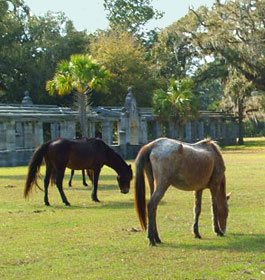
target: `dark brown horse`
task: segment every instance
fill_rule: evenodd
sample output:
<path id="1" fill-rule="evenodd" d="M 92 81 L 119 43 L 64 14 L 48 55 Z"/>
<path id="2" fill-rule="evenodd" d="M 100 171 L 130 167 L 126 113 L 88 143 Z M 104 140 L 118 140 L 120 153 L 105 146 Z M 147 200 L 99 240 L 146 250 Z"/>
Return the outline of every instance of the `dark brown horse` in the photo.
<path id="1" fill-rule="evenodd" d="M 46 173 L 44 181 L 44 193 L 45 191 L 44 201 L 46 205 L 50 205 L 48 198 L 48 188 L 50 180 L 55 181 L 57 187 L 60 193 L 62 200 L 66 205 L 70 205 L 63 191 L 63 180 L 66 167 L 76 170 L 91 169 L 94 173 L 94 188 L 92 194 L 92 199 L 98 202 L 97 192 L 99 175 L 102 167 L 106 165 L 115 170 L 118 175 L 117 178 L 120 189 L 122 193 L 128 193 L 130 188 L 130 182 L 132 178 L 132 170 L 130 165 L 127 165 L 125 161 L 111 148 L 102 140 L 97 138 L 91 138 L 87 141 L 72 140 L 61 138 L 52 140 L 40 146 L 34 153 L 29 164 L 29 168 L 24 191 L 25 198 L 28 197 L 33 185 L 38 185 L 37 180 L 41 164 L 44 157 L 46 165 Z"/>
<path id="2" fill-rule="evenodd" d="M 201 211 L 201 200 L 203 190 L 207 188 L 211 190 L 213 212 L 214 230 L 220 236 L 225 235 L 228 212 L 228 206 L 227 201 L 229 196 L 226 195 L 225 165 L 221 154 L 219 148 L 216 143 L 210 140 L 204 140 L 194 144 L 183 143 L 172 139 L 164 138 L 160 138 L 142 147 L 137 156 L 136 161 L 135 198 L 137 212 L 142 226 L 145 231 L 147 227 L 147 217 L 148 219 L 148 236 L 151 246 L 161 242 L 158 234 L 156 222 L 156 216 L 157 206 L 170 185 L 185 191 L 195 191 L 195 221 L 193 229 L 196 238 L 201 238 L 198 227 L 199 216 Z M 144 170 L 148 179 L 151 191 L 151 197 L 146 210 Z"/>

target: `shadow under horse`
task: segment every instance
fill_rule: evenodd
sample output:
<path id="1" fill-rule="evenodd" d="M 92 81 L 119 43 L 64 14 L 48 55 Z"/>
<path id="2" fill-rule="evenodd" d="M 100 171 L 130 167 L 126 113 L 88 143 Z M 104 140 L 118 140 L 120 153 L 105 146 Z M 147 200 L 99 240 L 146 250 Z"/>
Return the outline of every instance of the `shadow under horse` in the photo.
<path id="1" fill-rule="evenodd" d="M 92 200 L 99 202 L 97 194 L 99 174 L 103 166 L 106 165 L 115 170 L 118 175 L 117 178 L 121 192 L 125 194 L 129 192 L 130 186 L 130 182 L 133 176 L 131 166 L 126 163 L 118 153 L 117 153 L 102 140 L 97 138 L 91 138 L 86 141 L 72 140 L 63 138 L 59 138 L 47 142 L 40 146 L 34 153 L 29 164 L 28 172 L 24 192 L 24 197 L 27 198 L 34 185 L 38 186 L 38 180 L 40 168 L 44 157 L 46 165 L 46 172 L 44 182 L 44 199 L 45 205 L 49 206 L 50 204 L 48 198 L 48 188 L 50 181 L 55 182 L 61 196 L 62 200 L 66 205 L 70 205 L 63 190 L 63 180 L 66 167 L 76 170 L 82 170 L 86 169 L 93 170 L 94 176 L 94 186 L 92 194 Z"/>
<path id="2" fill-rule="evenodd" d="M 151 245 L 156 245 L 156 243 L 161 243 L 158 233 L 156 221 L 156 215 L 157 207 L 160 201 L 169 187 L 171 185 L 181 190 L 188 191 L 195 191 L 195 221 L 193 226 L 193 230 L 196 238 L 201 238 L 198 225 L 201 208 L 202 193 L 205 188 L 211 189 L 214 229 L 218 236 L 223 236 L 226 230 L 227 219 L 228 215 L 228 205 L 227 201 L 229 197 L 226 192 L 225 164 L 218 146 L 215 142 L 208 139 L 192 144 L 185 143 L 172 139 L 164 138 L 160 138 L 142 147 L 137 156 L 136 163 L 135 196 L 136 208 L 142 228 L 147 230 L 147 218 L 148 220 L 148 237 Z M 151 193 L 151 197 L 146 208 L 144 171 L 147 176 L 149 183 Z"/>

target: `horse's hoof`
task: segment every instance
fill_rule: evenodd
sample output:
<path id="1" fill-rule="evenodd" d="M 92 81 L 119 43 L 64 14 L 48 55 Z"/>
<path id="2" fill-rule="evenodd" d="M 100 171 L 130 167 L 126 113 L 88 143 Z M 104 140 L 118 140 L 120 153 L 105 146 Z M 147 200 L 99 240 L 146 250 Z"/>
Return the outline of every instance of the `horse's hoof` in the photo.
<path id="1" fill-rule="evenodd" d="M 202 239 L 202 238 L 199 234 L 195 234 L 195 236 L 194 237 L 198 239 Z"/>
<path id="2" fill-rule="evenodd" d="M 158 244 L 161 244 L 163 242 L 159 239 L 161 238 L 155 238 L 155 242 Z"/>
<path id="3" fill-rule="evenodd" d="M 45 202 L 46 207 L 47 206 L 50 206 L 50 203 L 49 202 Z"/>
<path id="4" fill-rule="evenodd" d="M 150 239 L 149 246 L 153 247 L 156 246 L 156 242 L 155 241 L 151 241 Z"/>
<path id="5" fill-rule="evenodd" d="M 86 183 L 83 184 L 84 186 L 88 186 L 88 184 Z"/>
<path id="6" fill-rule="evenodd" d="M 67 206 L 71 206 L 72 205 L 68 202 L 64 204 Z"/>
<path id="7" fill-rule="evenodd" d="M 94 202 L 100 202 L 100 201 L 97 197 L 97 196 L 92 195 L 91 197 Z"/>

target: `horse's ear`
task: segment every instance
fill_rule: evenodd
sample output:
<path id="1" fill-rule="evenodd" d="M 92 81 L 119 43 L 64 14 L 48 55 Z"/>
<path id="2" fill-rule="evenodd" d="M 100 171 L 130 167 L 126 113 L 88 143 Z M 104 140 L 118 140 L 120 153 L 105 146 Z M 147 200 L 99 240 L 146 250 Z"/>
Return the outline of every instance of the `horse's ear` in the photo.
<path id="1" fill-rule="evenodd" d="M 227 194 L 226 196 L 227 202 L 229 200 L 231 196 L 231 192 Z"/>

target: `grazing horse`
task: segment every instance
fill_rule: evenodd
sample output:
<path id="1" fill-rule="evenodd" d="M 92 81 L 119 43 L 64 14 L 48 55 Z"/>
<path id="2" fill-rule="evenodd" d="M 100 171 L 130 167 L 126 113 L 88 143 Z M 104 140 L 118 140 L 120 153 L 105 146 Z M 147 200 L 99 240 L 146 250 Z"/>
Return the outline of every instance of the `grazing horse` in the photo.
<path id="1" fill-rule="evenodd" d="M 141 225 L 145 231 L 147 227 L 147 217 L 148 219 L 148 237 L 151 245 L 156 245 L 156 243 L 161 243 L 158 233 L 156 222 L 156 216 L 157 206 L 170 185 L 182 190 L 189 191 L 195 191 L 195 221 L 193 229 L 196 238 L 201 238 L 198 226 L 199 217 L 201 210 L 201 203 L 202 193 L 204 189 L 209 188 L 211 193 L 212 199 L 214 229 L 218 236 L 223 236 L 226 230 L 226 226 L 228 214 L 228 206 L 227 201 L 230 195 L 226 196 L 225 165 L 221 153 L 217 144 L 209 139 L 198 142 L 194 144 L 183 143 L 176 140 L 165 138 L 160 138 L 143 146 L 137 155 L 136 162 L 135 196 L 136 208 Z M 146 210 L 145 185 L 144 170 L 146 174 L 149 182 L 151 193 L 151 197 Z"/>
<path id="2" fill-rule="evenodd" d="M 132 172 L 131 165 L 127 165 L 125 161 L 110 147 L 102 140 L 97 138 L 91 138 L 86 141 L 72 140 L 62 138 L 58 138 L 45 143 L 38 148 L 34 153 L 29 164 L 29 166 L 24 193 L 25 198 L 28 197 L 33 185 L 38 185 L 37 180 L 41 165 L 44 157 L 46 165 L 46 173 L 44 181 L 44 199 L 45 205 L 49 206 L 48 195 L 48 187 L 51 178 L 53 183 L 55 182 L 61 196 L 62 200 L 66 205 L 70 205 L 63 191 L 63 179 L 66 167 L 76 170 L 88 169 L 93 170 L 94 176 L 94 188 L 92 194 L 92 199 L 98 202 L 97 192 L 99 175 L 102 167 L 106 165 L 115 170 L 118 175 L 117 178 L 120 189 L 123 194 L 128 193 L 130 188 L 130 182 L 132 178 Z"/>

